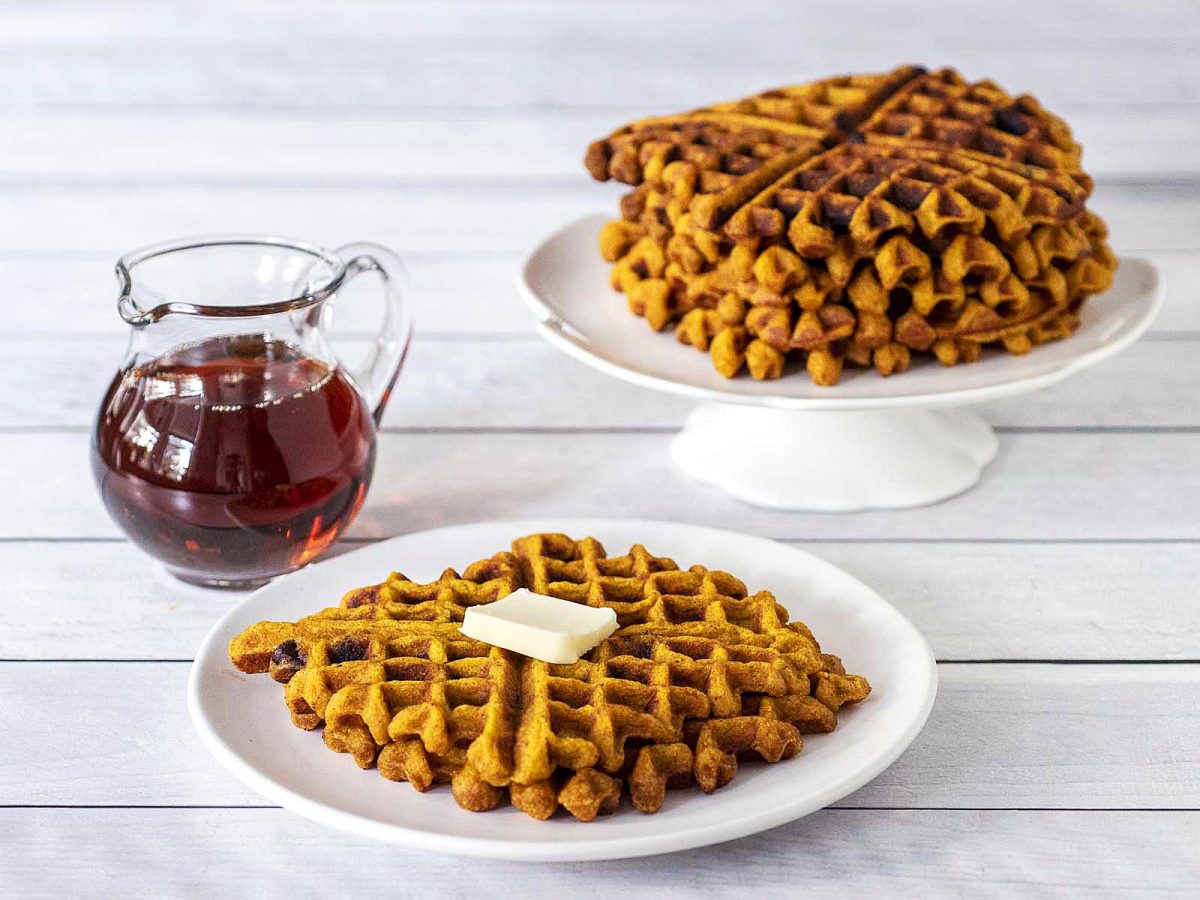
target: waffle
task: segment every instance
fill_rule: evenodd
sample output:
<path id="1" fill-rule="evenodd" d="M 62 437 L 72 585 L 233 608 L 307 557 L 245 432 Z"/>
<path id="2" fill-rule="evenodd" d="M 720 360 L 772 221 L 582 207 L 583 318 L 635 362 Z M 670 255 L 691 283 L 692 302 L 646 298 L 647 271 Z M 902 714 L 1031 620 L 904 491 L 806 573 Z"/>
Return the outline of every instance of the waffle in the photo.
<path id="1" fill-rule="evenodd" d="M 798 86 L 780 88 L 737 100 L 716 104 L 683 114 L 640 119 L 589 145 L 584 163 L 596 180 L 613 179 L 636 187 L 646 181 L 654 183 L 669 163 L 680 161 L 726 177 L 717 180 L 725 183 L 752 172 L 776 153 L 840 139 L 904 84 L 920 73 L 917 67 L 903 67 L 887 74 L 841 76 Z"/>
<path id="2" fill-rule="evenodd" d="M 679 115 L 642 119 L 589 146 L 585 159 L 586 168 L 599 180 L 613 179 L 636 187 L 620 201 L 624 221 L 638 222 L 644 233 L 661 242 L 669 238 L 674 225 L 698 195 L 711 203 L 728 205 L 744 200 L 783 173 L 843 137 L 874 108 L 920 71 L 906 67 L 881 75 L 844 76 L 795 87 L 778 89 Z"/>
<path id="3" fill-rule="evenodd" d="M 873 367 L 884 376 L 904 371 L 916 355 L 929 354 L 947 365 L 980 358 L 984 344 L 998 344 L 1014 354 L 1072 333 L 1085 298 L 1108 288 L 1116 265 L 1103 222 L 1085 207 L 1093 183 L 1080 167 L 1081 150 L 1065 124 L 1028 96 L 1012 97 L 991 82 L 968 83 L 952 69 L 929 73 L 909 67 L 876 77 L 837 113 L 779 119 L 786 126 L 806 129 L 811 142 L 765 143 L 754 166 L 719 152 L 733 116 L 769 130 L 763 110 L 777 110 L 778 96 L 828 92 L 830 82 L 777 91 L 679 117 L 691 122 L 687 146 L 637 141 L 659 119 L 633 123 L 589 151 L 588 168 L 599 178 L 612 177 L 615 168 L 637 187 L 622 200 L 622 218 L 606 225 L 600 236 L 601 254 L 612 263 L 611 284 L 656 331 L 672 326 L 679 341 L 710 353 L 716 370 L 729 378 L 744 370 L 759 379 L 781 377 L 791 360 L 802 361 L 816 384 L 835 385 L 846 364 Z M 641 169 L 626 164 L 636 146 Z"/>
<path id="4" fill-rule="evenodd" d="M 230 641 L 230 658 L 242 672 L 266 672 L 285 685 L 284 696 L 294 724 L 308 731 L 323 726 L 326 745 L 393 781 L 406 781 L 419 791 L 447 782 L 460 806 L 473 812 L 493 809 L 505 799 L 535 818 L 548 819 L 560 806 L 584 822 L 616 809 L 625 795 L 643 813 L 658 811 L 668 789 L 692 784 L 709 793 L 733 779 L 740 759 L 779 761 L 799 753 L 804 733 L 832 731 L 841 705 L 864 699 L 871 688 L 863 677 L 846 673 L 837 657 L 822 653 L 812 634 L 765 591 L 751 594 L 735 576 L 696 565 L 686 571 L 636 545 L 624 556 L 609 557 L 595 539 L 574 540 L 555 533 L 519 538 L 508 551 L 421 585 L 397 573 L 381 584 L 349 592 L 340 605 L 292 623 L 260 622 Z M 620 628 L 577 663 L 552 665 L 466 638 L 457 628 L 467 607 L 494 601 L 519 587 L 616 612 Z"/>
<path id="5" fill-rule="evenodd" d="M 862 135 L 895 138 L 905 143 L 922 142 L 934 147 L 972 150 L 994 158 L 1049 170 L 1068 171 L 1090 190 L 1091 184 L 1080 170 L 1082 151 L 1065 122 L 1047 111 L 1030 95 L 1013 97 L 993 82 L 986 80 L 970 84 L 954 69 L 944 69 L 912 80 L 881 104 L 871 116 L 856 128 Z"/>

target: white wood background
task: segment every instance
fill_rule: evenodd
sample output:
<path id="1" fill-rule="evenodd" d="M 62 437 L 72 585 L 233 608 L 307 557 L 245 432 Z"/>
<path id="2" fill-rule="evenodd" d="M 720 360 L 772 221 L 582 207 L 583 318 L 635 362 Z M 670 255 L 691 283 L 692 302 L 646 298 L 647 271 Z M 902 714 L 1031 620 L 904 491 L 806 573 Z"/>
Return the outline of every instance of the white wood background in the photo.
<path id="1" fill-rule="evenodd" d="M 0 275 L 6 384 L 0 408 L 0 896 L 397 895 L 693 896 L 1196 896 L 1200 875 L 1200 100 L 1200 9 L 1186 0 L 931 3 L 629 2 L 410 3 L 225 0 L 167 3 L 21 0 L 0 4 Z M 120 251 L 169 236 L 218 230 L 279 231 L 330 244 L 365 238 L 393 245 L 412 267 L 419 336 L 386 422 L 373 494 L 345 545 L 445 523 L 521 515 L 643 515 L 734 527 L 800 544 L 850 570 L 888 596 L 926 632 L 941 662 L 942 691 L 927 729 L 891 769 L 832 809 L 755 837 L 690 853 L 611 864 L 529 865 L 461 861 L 369 843 L 324 829 L 263 803 L 207 757 L 188 725 L 183 690 L 191 653 L 228 600 L 190 598 L 160 585 L 103 514 L 87 471 L 88 424 L 123 347 L 110 266 Z M 839 71 L 881 69 L 905 61 L 947 64 L 1037 95 L 1076 126 L 1117 251 L 1151 257 L 1167 274 L 1169 301 L 1151 335 L 1120 357 L 1053 389 L 984 409 L 1001 433 L 1002 455 L 973 493 L 927 510 L 828 516 L 759 511 L 689 482 L 669 466 L 665 446 L 688 404 L 609 380 L 540 343 L 510 284 L 519 254 L 545 231 L 588 210 L 611 208 L 617 191 L 592 184 L 579 164 L 586 141 L 625 119 Z M 371 323 L 367 310 L 344 325 L 343 346 L 353 354 Z"/>

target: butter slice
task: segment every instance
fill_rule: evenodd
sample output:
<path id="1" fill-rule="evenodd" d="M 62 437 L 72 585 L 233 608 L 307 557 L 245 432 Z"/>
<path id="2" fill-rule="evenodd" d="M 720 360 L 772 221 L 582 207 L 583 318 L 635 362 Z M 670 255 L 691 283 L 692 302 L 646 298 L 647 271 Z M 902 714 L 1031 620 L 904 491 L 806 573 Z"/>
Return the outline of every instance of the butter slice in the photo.
<path id="1" fill-rule="evenodd" d="M 596 608 L 540 594 L 521 588 L 492 603 L 467 608 L 460 630 L 465 636 L 550 663 L 561 664 L 574 663 L 618 628 L 616 613 L 610 608 Z"/>

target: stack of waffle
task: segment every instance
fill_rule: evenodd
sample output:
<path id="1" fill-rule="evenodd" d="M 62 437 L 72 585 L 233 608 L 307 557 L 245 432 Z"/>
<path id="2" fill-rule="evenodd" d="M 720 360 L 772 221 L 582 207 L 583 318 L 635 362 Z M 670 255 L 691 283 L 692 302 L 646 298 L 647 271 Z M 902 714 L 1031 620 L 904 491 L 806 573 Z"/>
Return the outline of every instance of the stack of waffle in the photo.
<path id="1" fill-rule="evenodd" d="M 391 780 L 408 782 L 419 791 L 448 781 L 459 804 L 468 810 L 491 810 L 505 798 L 533 817 L 547 819 L 561 806 L 583 821 L 614 810 L 625 793 L 641 812 L 658 811 L 667 788 L 694 784 L 709 793 L 733 779 L 740 758 L 776 762 L 800 752 L 803 733 L 831 731 L 841 705 L 865 698 L 871 688 L 861 676 L 847 675 L 837 657 L 822 653 L 811 633 L 766 592 L 750 594 L 738 578 L 699 566 L 681 572 L 672 560 L 652 556 L 639 544 L 622 557 L 608 557 L 598 541 L 543 533 L 518 539 L 508 551 L 423 585 L 395 573 L 385 583 L 349 592 L 340 605 L 292 623 L 264 622 L 251 626 L 230 643 L 230 658 L 244 672 L 267 672 L 286 685 L 285 698 L 295 726 L 311 730 L 323 725 L 326 745 Z M 575 664 L 549 664 L 469 639 L 458 630 L 466 608 L 498 599 L 519 588 L 617 612 L 619 630 Z"/>
<path id="2" fill-rule="evenodd" d="M 1084 299 L 1109 287 L 1116 264 L 1101 220 L 1085 208 L 1093 184 L 1080 167 L 1081 152 L 1068 127 L 1029 96 L 1011 97 L 992 82 L 968 83 L 952 69 L 932 73 L 908 66 L 884 75 L 851 76 L 782 89 L 676 116 L 639 120 L 590 146 L 584 163 L 597 180 L 614 179 L 635 187 L 621 200 L 621 218 L 603 227 L 600 251 L 612 264 L 611 283 L 656 331 L 673 324 L 679 341 L 709 352 L 717 371 L 729 378 L 746 368 L 757 379 L 779 378 L 790 356 L 803 361 L 816 384 L 835 385 L 847 363 L 889 375 L 907 368 L 914 353 L 929 352 L 946 365 L 979 358 L 983 345 L 997 343 L 1015 354 L 1072 332 Z"/>

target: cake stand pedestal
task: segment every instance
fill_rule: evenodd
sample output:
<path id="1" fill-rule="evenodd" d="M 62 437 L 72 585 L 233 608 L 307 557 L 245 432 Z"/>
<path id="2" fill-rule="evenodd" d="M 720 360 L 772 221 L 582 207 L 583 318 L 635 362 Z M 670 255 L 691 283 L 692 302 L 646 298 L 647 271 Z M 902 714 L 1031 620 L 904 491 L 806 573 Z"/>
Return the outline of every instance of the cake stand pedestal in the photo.
<path id="1" fill-rule="evenodd" d="M 790 411 L 708 402 L 694 410 L 670 447 L 674 461 L 684 472 L 752 504 L 775 508 L 826 511 L 920 506 L 945 499 L 972 487 L 999 449 L 995 432 L 977 415 L 967 410 L 888 409 L 833 411 Z"/>
<path id="2" fill-rule="evenodd" d="M 1083 305 L 1080 328 L 1071 338 L 1037 347 L 1024 357 L 988 350 L 979 362 L 947 368 L 930 359 L 917 360 L 909 371 L 885 379 L 868 370 L 846 370 L 835 387 L 816 387 L 802 371 L 786 371 L 780 380 L 757 382 L 747 376 L 725 380 L 715 373 L 707 357 L 651 329 L 627 311 L 624 297 L 608 288 L 608 266 L 597 253 L 597 235 L 606 217 L 588 216 L 551 234 L 528 255 L 518 276 L 518 288 L 538 319 L 539 332 L 552 344 L 589 365 L 622 380 L 702 401 L 670 445 L 674 462 L 690 476 L 752 504 L 781 509 L 836 511 L 917 506 L 945 500 L 974 486 L 998 450 L 997 436 L 981 417 L 964 407 L 1045 388 L 1128 347 L 1150 326 L 1161 304 L 1163 285 L 1157 270 L 1147 260 L 1123 259 L 1111 289 Z"/>

